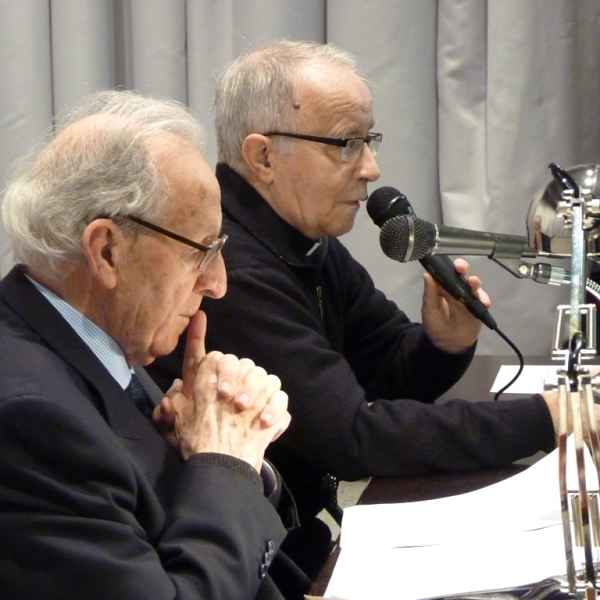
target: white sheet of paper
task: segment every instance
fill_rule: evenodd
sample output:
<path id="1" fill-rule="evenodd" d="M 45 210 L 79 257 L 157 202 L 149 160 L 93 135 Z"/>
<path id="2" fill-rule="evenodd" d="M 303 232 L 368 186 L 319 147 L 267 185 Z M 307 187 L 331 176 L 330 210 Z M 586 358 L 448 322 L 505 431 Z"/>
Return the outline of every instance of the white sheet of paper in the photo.
<path id="1" fill-rule="evenodd" d="M 518 379 L 504 392 L 507 393 L 531 394 L 544 392 L 544 381 L 549 378 L 556 380 L 557 365 L 526 365 Z M 516 374 L 518 370 L 518 365 L 502 365 L 491 388 L 490 392 L 496 392 L 509 382 Z"/>
<path id="2" fill-rule="evenodd" d="M 348 600 L 418 600 L 468 592 L 501 590 L 531 583 L 565 572 L 565 557 L 563 548 L 562 527 L 554 526 L 549 528 L 497 537 L 475 544 L 469 541 L 413 548 L 398 548 L 355 551 L 342 549 L 327 591 L 327 597 Z"/>
<path id="3" fill-rule="evenodd" d="M 558 453 L 554 452 L 522 472 L 501 482 L 469 493 L 432 500 L 404 503 L 369 505 L 358 505 L 346 508 L 344 512 L 340 544 L 343 549 L 372 548 L 390 548 L 404 546 L 420 546 L 447 543 L 462 537 L 466 530 L 470 536 L 483 536 L 494 535 L 500 531 L 524 531 L 557 524 L 560 520 L 560 506 L 557 476 L 558 470 Z"/>
<path id="4" fill-rule="evenodd" d="M 523 472 L 485 488 L 464 494 L 429 501 L 374 505 L 358 505 L 344 509 L 341 539 L 341 552 L 327 590 L 327 597 L 348 600 L 394 599 L 421 600 L 443 595 L 488 590 L 508 589 L 564 573 L 566 568 L 558 486 L 558 451 L 556 450 Z M 577 489 L 573 442 L 570 437 L 567 481 L 568 489 Z M 598 480 L 589 455 L 586 451 L 587 490 L 598 489 Z"/>

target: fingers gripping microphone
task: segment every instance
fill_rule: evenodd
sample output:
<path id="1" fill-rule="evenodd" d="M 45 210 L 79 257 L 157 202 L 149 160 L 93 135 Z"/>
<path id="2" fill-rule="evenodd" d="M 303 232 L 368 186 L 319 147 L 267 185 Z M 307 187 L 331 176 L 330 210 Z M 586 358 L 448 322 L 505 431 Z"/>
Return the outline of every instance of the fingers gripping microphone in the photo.
<path id="1" fill-rule="evenodd" d="M 370 196 L 367 202 L 367 212 L 372 219 L 382 230 L 380 237 L 381 246 L 387 256 L 396 260 L 404 261 L 407 254 L 412 256 L 413 250 L 409 246 L 414 238 L 407 229 L 414 220 L 414 212 L 407 198 L 400 192 L 392 187 L 382 187 L 374 191 Z M 472 292 L 464 277 L 457 273 L 451 259 L 444 255 L 437 256 L 424 254 L 420 256 L 414 256 L 432 276 L 436 282 L 455 298 L 462 302 L 471 313 L 493 331 L 497 329 L 497 324 L 485 306 Z M 392 219 L 394 224 L 397 220 L 405 221 L 398 217 L 405 214 L 407 231 L 394 235 L 393 250 L 390 254 L 384 244 L 384 231 L 390 227 L 385 225 Z M 385 235 L 386 241 L 389 235 Z M 396 248 L 397 243 L 400 247 Z"/>

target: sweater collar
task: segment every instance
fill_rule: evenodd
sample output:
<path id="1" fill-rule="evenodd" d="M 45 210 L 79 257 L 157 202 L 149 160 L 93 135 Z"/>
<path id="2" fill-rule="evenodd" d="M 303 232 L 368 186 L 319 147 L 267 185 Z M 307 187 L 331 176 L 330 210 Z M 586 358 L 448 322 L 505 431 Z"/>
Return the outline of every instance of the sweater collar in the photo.
<path id="1" fill-rule="evenodd" d="M 259 241 L 287 263 L 296 266 L 314 266 L 320 264 L 325 255 L 327 247 L 327 238 L 324 237 L 317 241 L 307 237 L 280 217 L 254 188 L 241 176 L 225 163 L 218 163 L 216 173 L 222 192 L 222 209 L 229 219 L 240 224 Z"/>

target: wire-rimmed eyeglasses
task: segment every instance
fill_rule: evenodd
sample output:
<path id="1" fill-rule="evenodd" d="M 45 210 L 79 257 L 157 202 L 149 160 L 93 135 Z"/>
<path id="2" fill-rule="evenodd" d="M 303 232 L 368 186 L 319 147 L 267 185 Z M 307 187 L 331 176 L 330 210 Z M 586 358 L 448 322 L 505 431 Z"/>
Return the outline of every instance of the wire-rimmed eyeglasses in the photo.
<path id="1" fill-rule="evenodd" d="M 223 235 L 217 238 L 208 246 L 195 242 L 159 226 L 153 224 L 135 216 L 127 215 L 118 215 L 140 225 L 193 248 L 200 251 L 205 252 L 205 254 L 202 258 L 198 267 L 199 271 L 203 272 L 209 264 L 222 248 L 228 238 L 228 235 Z"/>
<path id="2" fill-rule="evenodd" d="M 380 144 L 382 140 L 382 133 L 369 132 L 365 137 L 337 138 L 315 136 L 283 132 L 269 132 L 264 134 L 266 136 L 280 136 L 322 143 L 337 146 L 343 148 L 341 157 L 343 161 L 349 161 L 353 160 L 359 156 L 366 142 L 373 156 L 376 155 Z"/>

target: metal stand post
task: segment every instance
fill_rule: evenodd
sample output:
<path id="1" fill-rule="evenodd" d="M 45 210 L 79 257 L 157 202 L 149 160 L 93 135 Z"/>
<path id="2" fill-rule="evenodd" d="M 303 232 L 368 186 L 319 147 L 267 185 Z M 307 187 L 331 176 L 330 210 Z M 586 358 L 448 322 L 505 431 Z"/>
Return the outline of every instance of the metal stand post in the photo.
<path id="1" fill-rule="evenodd" d="M 571 280 L 571 305 L 558 307 L 558 315 L 554 338 L 553 359 L 564 359 L 564 367 L 557 369 L 557 384 L 548 384 L 546 388 L 558 390 L 559 403 L 559 426 L 558 439 L 559 461 L 559 486 L 567 572 L 565 587 L 562 591 L 579 600 L 590 600 L 600 598 L 598 583 L 598 569 L 600 550 L 600 521 L 598 489 L 589 490 L 585 465 L 585 447 L 590 450 L 593 462 L 600 481 L 600 442 L 595 414 L 593 393 L 598 390 L 598 380 L 592 377 L 589 368 L 582 366 L 581 361 L 596 356 L 596 306 L 584 304 L 586 247 L 587 202 L 592 198 L 589 190 L 564 189 L 560 213 L 572 231 Z M 577 486 L 570 490 L 567 478 L 567 439 L 570 429 L 574 436 Z M 568 342 L 565 349 L 563 333 L 568 316 Z"/>

